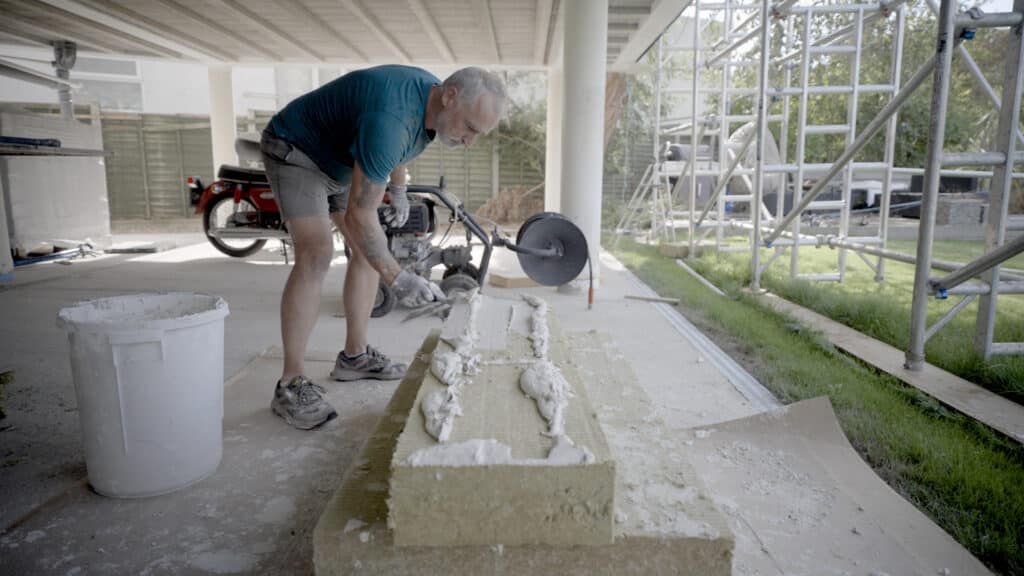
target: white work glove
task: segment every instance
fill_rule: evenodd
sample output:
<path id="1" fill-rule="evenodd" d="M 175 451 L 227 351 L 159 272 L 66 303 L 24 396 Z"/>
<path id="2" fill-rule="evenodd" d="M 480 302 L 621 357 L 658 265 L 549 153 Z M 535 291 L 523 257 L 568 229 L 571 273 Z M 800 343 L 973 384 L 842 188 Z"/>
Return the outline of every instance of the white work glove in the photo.
<path id="1" fill-rule="evenodd" d="M 438 285 L 408 270 L 402 270 L 394 279 L 390 286 L 395 296 L 402 305 L 411 308 L 418 308 L 436 301 L 446 300 L 446 296 Z"/>
<path id="2" fill-rule="evenodd" d="M 406 186 L 393 186 L 389 189 L 390 201 L 389 205 L 385 211 L 385 220 L 391 228 L 399 228 L 405 224 L 408 219 L 410 210 Z"/>

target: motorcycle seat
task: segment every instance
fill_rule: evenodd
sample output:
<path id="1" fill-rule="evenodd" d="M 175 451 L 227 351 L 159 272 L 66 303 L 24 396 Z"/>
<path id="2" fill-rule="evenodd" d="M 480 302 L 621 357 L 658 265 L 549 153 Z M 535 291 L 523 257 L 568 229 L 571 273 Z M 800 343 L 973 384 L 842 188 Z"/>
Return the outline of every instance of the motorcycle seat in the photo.
<path id="1" fill-rule="evenodd" d="M 261 170 L 227 165 L 223 165 L 218 169 L 218 179 L 252 185 L 260 185 L 269 186 L 265 171 Z"/>

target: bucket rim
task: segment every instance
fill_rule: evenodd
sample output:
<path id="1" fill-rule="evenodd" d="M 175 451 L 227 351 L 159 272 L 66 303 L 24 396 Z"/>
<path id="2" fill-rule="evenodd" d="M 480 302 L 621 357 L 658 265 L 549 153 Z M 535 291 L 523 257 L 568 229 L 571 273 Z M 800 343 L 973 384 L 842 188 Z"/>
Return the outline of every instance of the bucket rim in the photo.
<path id="1" fill-rule="evenodd" d="M 222 297 L 206 293 L 185 291 L 161 291 L 133 293 L 83 300 L 61 309 L 57 316 L 57 326 L 69 332 L 83 331 L 108 333 L 132 331 L 141 329 L 154 330 L 168 330 L 186 328 L 207 323 L 224 318 L 230 314 L 227 303 Z M 176 317 L 150 319 L 146 318 L 134 319 L 119 319 L 117 322 L 101 318 L 90 320 L 76 319 L 72 317 L 75 312 L 98 303 L 144 297 L 170 297 L 168 296 L 190 297 L 200 297 L 210 299 L 211 307 L 200 312 Z"/>

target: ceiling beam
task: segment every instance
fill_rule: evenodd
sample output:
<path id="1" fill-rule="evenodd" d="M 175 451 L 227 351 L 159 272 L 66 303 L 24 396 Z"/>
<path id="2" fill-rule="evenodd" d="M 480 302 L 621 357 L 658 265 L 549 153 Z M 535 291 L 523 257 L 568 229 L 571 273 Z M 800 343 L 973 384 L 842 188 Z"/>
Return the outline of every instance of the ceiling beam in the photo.
<path id="1" fill-rule="evenodd" d="M 543 64 L 550 36 L 549 30 L 553 19 L 553 0 L 536 0 L 534 31 L 535 37 L 533 59 L 535 64 Z"/>
<path id="2" fill-rule="evenodd" d="M 422 0 L 407 0 L 408 4 L 417 17 L 438 50 L 447 63 L 452 64 L 456 62 L 455 56 L 429 10 Z"/>
<path id="3" fill-rule="evenodd" d="M 178 59 L 183 58 L 181 54 L 141 40 L 129 35 L 92 21 L 83 19 L 54 7 L 47 9 L 36 6 L 35 8 L 41 11 L 41 16 L 47 21 L 47 26 L 56 29 L 65 29 L 69 26 L 77 26 L 91 29 L 98 40 L 93 40 L 90 44 L 110 47 L 111 51 L 120 54 L 153 56 Z M 135 53 L 126 52 L 125 44 L 139 51 Z M 18 18 L 6 14 L 5 18 Z M 20 18 L 31 18 L 31 16 L 21 16 Z M 59 34 L 50 30 L 50 34 Z M 74 40 L 68 36 L 67 40 Z"/>
<path id="4" fill-rule="evenodd" d="M 323 56 L 317 53 L 312 49 L 286 33 L 273 24 L 235 0 L 210 0 L 225 9 L 249 21 L 258 27 L 266 34 L 275 38 L 279 41 L 296 48 L 306 56 L 318 61 L 324 61 Z M 281 55 L 277 53 L 276 58 L 281 60 Z"/>
<path id="5" fill-rule="evenodd" d="M 630 32 L 638 30 L 641 25 L 637 22 L 608 22 L 608 31 L 621 31 Z"/>
<path id="6" fill-rule="evenodd" d="M 650 6 L 636 5 L 631 6 L 625 5 L 623 6 L 609 6 L 608 12 L 610 17 L 633 17 L 639 19 L 649 16 L 651 10 Z"/>
<path id="7" fill-rule="evenodd" d="M 6 14 L 0 22 L 0 28 L 10 35 L 19 36 L 32 40 L 38 39 L 44 44 L 52 47 L 52 42 L 59 41 L 70 41 L 75 42 L 79 49 L 91 49 L 98 52 L 112 52 L 116 50 L 110 45 L 77 35 L 56 32 L 51 29 L 44 29 L 17 15 Z"/>
<path id="8" fill-rule="evenodd" d="M 411 62 L 412 58 L 400 45 L 394 37 L 385 31 L 375 16 L 371 13 L 357 0 L 342 0 L 342 4 L 351 12 L 355 14 L 362 22 L 383 44 L 387 46 L 405 63 Z M 363 56 L 364 61 L 367 58 Z"/>
<path id="9" fill-rule="evenodd" d="M 201 39 L 171 27 L 167 24 L 157 21 L 107 0 L 78 0 L 78 2 L 115 18 L 123 19 L 129 24 L 137 27 L 145 31 L 135 33 L 146 39 L 151 36 L 160 37 L 183 49 L 194 45 L 197 51 L 201 51 L 209 58 L 222 61 L 232 61 L 238 59 L 237 55 L 222 49 Z M 181 39 L 187 41 L 186 45 L 174 39 Z M 145 32 L 149 32 L 147 36 L 142 36 Z"/>
<path id="10" fill-rule="evenodd" d="M 21 43 L 27 43 L 32 45 L 45 47 L 50 45 L 48 41 L 37 37 L 32 37 L 23 33 L 10 32 L 1 25 L 0 26 L 0 39 L 6 40 L 5 43 L 18 45 Z"/>
<path id="11" fill-rule="evenodd" d="M 209 60 L 209 56 L 186 45 L 140 29 L 139 27 L 72 0 L 36 0 L 41 3 L 65 12 L 84 24 L 108 30 L 110 34 L 132 42 L 141 43 L 145 46 L 150 46 L 175 58 L 189 58 L 202 61 Z"/>
<path id="12" fill-rule="evenodd" d="M 360 50 L 351 43 L 347 41 L 343 33 L 329 25 L 327 19 L 316 13 L 299 0 L 278 0 L 279 3 L 284 3 L 290 5 L 295 11 L 304 16 L 308 23 L 315 28 L 317 28 L 334 42 L 341 44 L 345 51 L 352 54 L 354 57 L 347 60 L 367 60 L 367 56 Z"/>
<path id="13" fill-rule="evenodd" d="M 254 41 L 231 30 L 229 26 L 219 26 L 209 18 L 174 0 L 150 0 L 188 18 L 194 22 L 211 30 L 219 34 L 226 36 L 272 60 L 277 59 L 281 56 L 276 54 L 259 43 Z"/>
<path id="14" fill-rule="evenodd" d="M 494 63 L 501 63 L 501 56 L 497 41 L 494 25 L 492 12 L 490 6 L 490 0 L 475 0 L 474 5 L 477 17 L 477 20 L 483 29 L 485 40 L 489 40 L 488 44 L 490 45 Z"/>
<path id="15" fill-rule="evenodd" d="M 561 58 L 563 45 L 564 21 L 564 3 L 559 0 L 555 0 L 552 9 L 552 16 L 548 30 L 548 41 L 543 64 L 546 66 L 551 66 L 553 62 L 558 62 Z"/>
<path id="16" fill-rule="evenodd" d="M 624 71 L 630 69 L 647 51 L 690 4 L 692 0 L 661 0 L 653 9 L 648 16 L 638 27 L 628 43 L 621 51 L 611 67 L 611 71 Z M 613 26 L 609 23 L 609 29 Z"/>

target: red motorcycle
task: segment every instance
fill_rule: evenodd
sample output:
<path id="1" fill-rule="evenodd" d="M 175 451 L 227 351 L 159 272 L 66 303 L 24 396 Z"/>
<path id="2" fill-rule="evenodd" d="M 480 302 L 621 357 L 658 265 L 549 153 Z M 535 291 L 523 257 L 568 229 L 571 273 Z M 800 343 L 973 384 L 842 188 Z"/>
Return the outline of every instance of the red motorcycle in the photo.
<path id="1" fill-rule="evenodd" d="M 206 187 L 197 175 L 187 178 L 190 202 L 203 217 L 203 229 L 210 243 L 219 251 L 233 257 L 245 257 L 259 251 L 270 238 L 288 242 L 290 237 L 284 224 L 265 173 L 262 169 L 245 168 L 240 166 L 222 165 L 218 170 L 216 182 Z M 235 146 L 240 159 L 260 160 L 259 143 L 238 139 Z"/>

